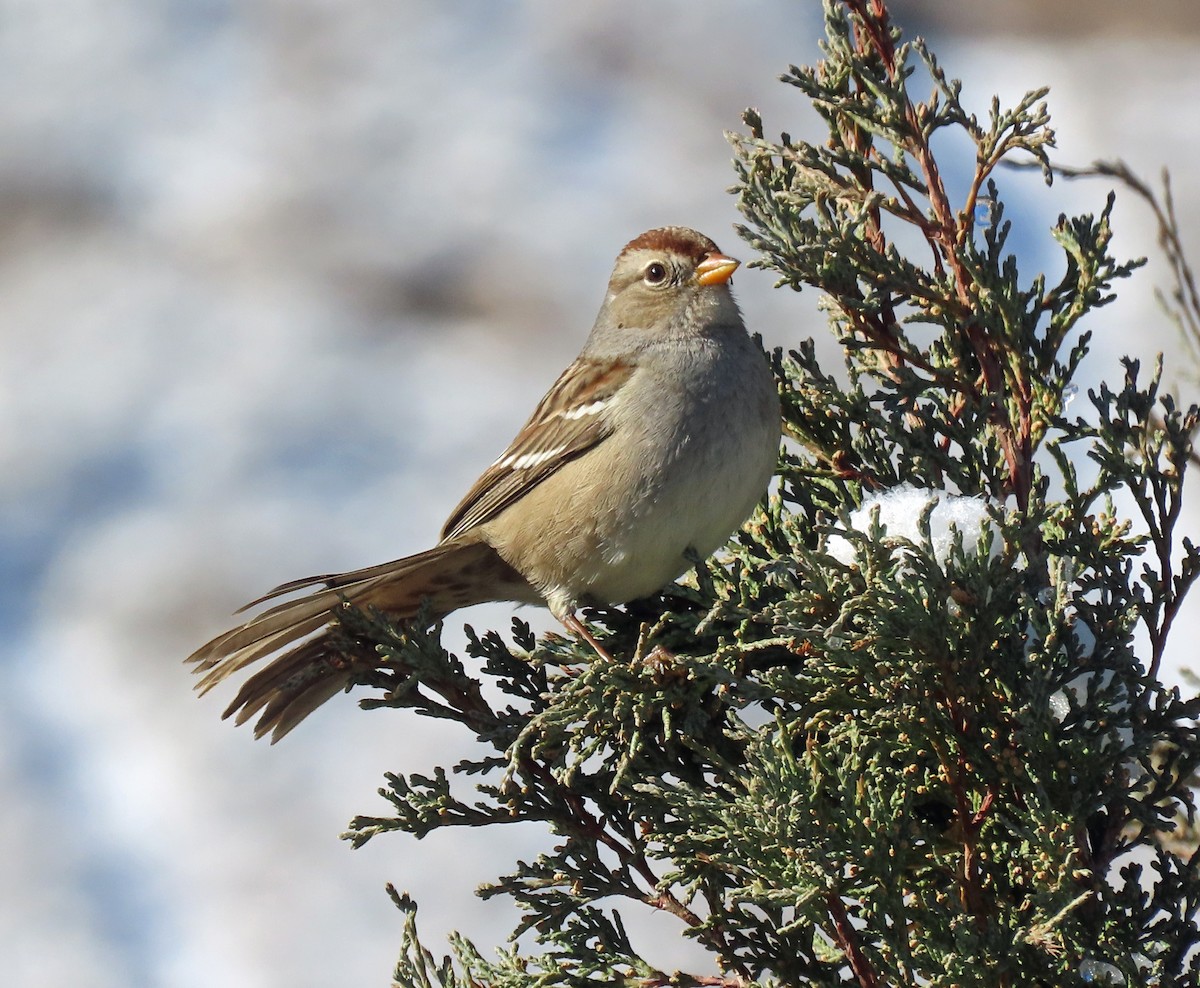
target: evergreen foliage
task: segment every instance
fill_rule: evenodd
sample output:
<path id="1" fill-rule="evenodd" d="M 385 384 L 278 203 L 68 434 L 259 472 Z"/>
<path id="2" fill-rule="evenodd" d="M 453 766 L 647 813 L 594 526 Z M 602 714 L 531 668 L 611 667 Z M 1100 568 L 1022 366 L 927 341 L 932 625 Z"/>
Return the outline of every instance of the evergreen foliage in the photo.
<path id="1" fill-rule="evenodd" d="M 553 848 L 482 889 L 483 896 L 512 895 L 542 952 L 485 958 L 461 936 L 441 961 L 419 943 L 412 900 L 393 892 L 407 923 L 394 983 L 405 986 L 660 985 L 1196 985 L 1200 867 L 1192 823 L 1198 704 L 1157 681 L 1170 626 L 1200 568 L 1200 552 L 1176 530 L 1198 409 L 1178 407 L 1160 385 L 1161 370 L 1126 361 L 1124 377 L 1067 409 L 1090 336 L 1079 324 L 1136 265 L 1109 256 L 1111 198 L 1095 215 L 1061 219 L 1051 232 L 1064 257 L 1059 280 L 1023 276 L 1013 255 L 995 170 L 1011 156 L 1036 161 L 1051 180 L 1049 120 L 1040 90 L 979 120 L 923 43 L 902 41 L 881 0 L 827 0 L 824 60 L 784 75 L 828 125 L 826 142 L 770 138 L 753 110 L 733 142 L 744 237 L 785 287 L 819 289 L 847 359 L 843 374 L 820 367 L 811 342 L 773 358 L 783 397 L 787 444 L 775 493 L 719 559 L 649 602 L 589 612 L 616 662 L 597 661 L 586 645 L 555 635 L 539 641 L 517 620 L 509 642 L 494 632 L 470 639 L 471 668 L 441 648 L 438 631 L 391 627 L 377 615 L 345 615 L 346 648 L 377 648 L 390 664 L 365 680 L 385 693 L 370 702 L 458 721 L 479 740 L 480 756 L 428 775 L 388 776 L 386 815 L 355 818 L 348 836 L 357 846 L 380 833 L 538 821 L 556 836 Z M 849 513 L 872 495 L 904 484 L 984 500 L 989 522 L 935 553 L 925 511 L 912 538 L 850 525 Z M 667 912 L 712 958 L 706 971 L 657 971 L 626 934 L 641 908 Z M 932 149 L 956 142 L 972 149 L 975 165 L 961 200 L 951 197 Z M 853 544 L 851 563 L 826 551 L 834 529 Z M 487 702 L 483 680 L 504 693 L 504 705 Z"/>

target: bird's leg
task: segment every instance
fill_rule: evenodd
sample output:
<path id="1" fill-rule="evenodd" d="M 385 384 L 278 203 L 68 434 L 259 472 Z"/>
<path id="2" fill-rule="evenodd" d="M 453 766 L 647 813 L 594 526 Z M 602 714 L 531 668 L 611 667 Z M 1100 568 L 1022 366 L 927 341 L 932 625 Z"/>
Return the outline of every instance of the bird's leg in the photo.
<path id="1" fill-rule="evenodd" d="M 596 639 L 579 619 L 573 611 L 569 611 L 560 617 L 561 623 L 570 631 L 587 642 L 601 658 L 610 661 L 614 661 L 609 653 Z"/>

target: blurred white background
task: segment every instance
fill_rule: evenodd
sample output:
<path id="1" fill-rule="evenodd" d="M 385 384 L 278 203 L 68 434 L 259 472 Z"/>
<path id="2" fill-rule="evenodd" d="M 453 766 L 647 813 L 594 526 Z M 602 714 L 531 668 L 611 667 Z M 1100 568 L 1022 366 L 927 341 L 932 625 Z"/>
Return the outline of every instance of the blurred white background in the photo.
<path id="1" fill-rule="evenodd" d="M 760 106 L 770 130 L 820 137 L 798 93 L 774 81 L 788 64 L 814 61 L 821 29 L 818 3 L 458 3 L 364 0 L 0 0 L 0 890 L 0 984 L 32 988 L 384 985 L 399 943 L 400 918 L 382 891 L 386 880 L 417 895 L 426 941 L 436 952 L 456 927 L 490 950 L 514 925 L 511 905 L 475 899 L 473 888 L 539 848 L 545 835 L 526 830 L 384 838 L 355 853 L 336 837 L 354 814 L 387 811 L 376 792 L 385 770 L 424 770 L 468 750 L 448 726 L 337 699 L 275 749 L 218 719 L 229 693 L 197 702 L 181 658 L 230 623 L 231 609 L 285 578 L 370 564 L 428 547 L 456 498 L 500 449 L 587 334 L 615 253 L 631 236 L 660 223 L 692 224 L 741 257 L 725 129 L 737 129 L 744 106 Z M 1200 252 L 1199 131 L 1180 123 L 1200 100 L 1195 24 L 1130 20 L 1088 0 L 1057 4 L 1081 15 L 1048 25 L 1033 3 L 994 4 L 1006 17 L 943 22 L 914 0 L 893 5 L 900 22 L 929 38 L 978 111 L 1048 82 L 1062 162 L 1121 156 L 1149 177 L 1171 165 L 1192 253 Z M 1107 189 L 1095 181 L 1041 189 L 1035 176 L 1001 176 L 1026 273 L 1057 264 L 1047 233 L 1058 212 L 1098 210 Z M 1118 355 L 1176 348 L 1152 297 L 1165 272 L 1155 264 L 1098 317 L 1091 378 L 1116 377 Z M 777 345 L 825 332 L 811 297 L 773 291 L 768 274 L 743 270 L 735 282 L 750 324 Z M 1116 217 L 1118 255 L 1154 253 L 1154 230 L 1142 206 L 1125 194 Z M 512 608 L 490 607 L 466 615 L 476 626 L 507 628 Z M 669 925 L 654 925 L 662 964 L 681 956 Z"/>

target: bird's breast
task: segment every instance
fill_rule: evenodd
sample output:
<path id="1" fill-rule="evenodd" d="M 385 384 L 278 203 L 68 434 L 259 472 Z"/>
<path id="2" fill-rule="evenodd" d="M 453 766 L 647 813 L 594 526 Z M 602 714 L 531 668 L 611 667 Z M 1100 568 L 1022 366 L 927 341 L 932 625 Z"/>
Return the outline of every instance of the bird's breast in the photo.
<path id="1" fill-rule="evenodd" d="M 776 462 L 780 434 L 778 400 L 764 356 L 745 336 L 736 347 L 692 347 L 686 353 L 642 360 L 620 395 L 607 409 L 613 429 L 608 438 L 558 470 L 503 513 L 508 524 L 487 524 L 485 535 L 505 559 L 539 589 L 557 614 L 587 600 L 618 604 L 654 593 L 690 568 L 689 549 L 704 557 L 720 547 L 749 515 L 767 487 Z"/>

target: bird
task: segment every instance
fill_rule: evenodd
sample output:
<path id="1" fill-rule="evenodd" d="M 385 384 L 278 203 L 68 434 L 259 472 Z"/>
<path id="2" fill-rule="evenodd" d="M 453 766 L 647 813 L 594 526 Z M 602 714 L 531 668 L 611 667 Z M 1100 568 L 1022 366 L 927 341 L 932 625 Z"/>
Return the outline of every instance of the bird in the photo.
<path id="1" fill-rule="evenodd" d="M 187 660 L 202 677 L 195 686 L 201 694 L 254 663 L 271 659 L 245 681 L 223 715 L 241 725 L 258 714 L 254 735 L 277 741 L 366 669 L 383 664 L 375 655 L 350 661 L 336 652 L 329 639 L 340 607 L 374 609 L 395 622 L 410 622 L 420 614 L 438 620 L 454 610 L 490 600 L 545 606 L 566 629 L 588 642 L 602 659 L 608 653 L 576 614 L 585 604 L 623 604 L 656 593 L 720 547 L 742 525 L 766 491 L 775 468 L 782 434 L 778 390 L 765 353 L 746 328 L 729 282 L 741 262 L 721 252 L 711 239 L 687 227 L 668 226 L 647 231 L 629 242 L 617 256 L 601 309 L 578 357 L 559 376 L 512 441 L 453 509 L 434 548 L 367 568 L 288 581 L 239 610 L 239 614 L 305 590 L 304 595 L 273 604 L 197 649 Z"/>

